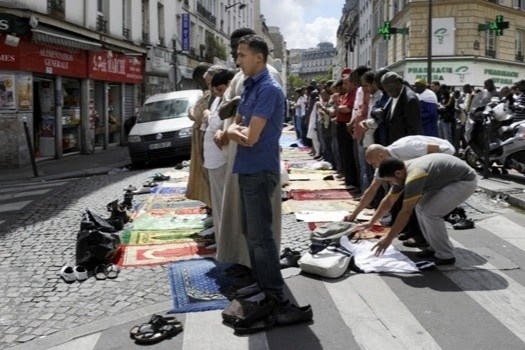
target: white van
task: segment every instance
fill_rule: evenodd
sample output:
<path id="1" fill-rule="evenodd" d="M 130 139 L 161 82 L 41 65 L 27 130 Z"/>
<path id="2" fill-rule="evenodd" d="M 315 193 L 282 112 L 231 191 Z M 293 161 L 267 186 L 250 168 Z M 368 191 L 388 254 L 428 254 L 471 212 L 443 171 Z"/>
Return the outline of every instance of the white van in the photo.
<path id="1" fill-rule="evenodd" d="M 203 94 L 201 90 L 185 90 L 154 95 L 148 99 L 142 107 L 135 123 L 128 136 L 128 147 L 133 165 L 138 166 L 143 166 L 147 161 L 166 158 L 189 155 L 191 151 L 191 141 L 193 121 L 189 119 L 188 114 L 189 110 Z"/>

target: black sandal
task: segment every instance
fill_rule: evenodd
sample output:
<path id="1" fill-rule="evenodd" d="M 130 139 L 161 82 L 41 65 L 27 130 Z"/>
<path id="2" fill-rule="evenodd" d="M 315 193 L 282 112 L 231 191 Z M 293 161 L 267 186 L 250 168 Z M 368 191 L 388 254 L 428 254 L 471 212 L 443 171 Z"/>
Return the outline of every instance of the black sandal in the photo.
<path id="1" fill-rule="evenodd" d="M 158 327 L 152 324 L 147 324 L 149 325 L 139 327 L 139 330 L 133 337 L 136 343 L 141 344 L 153 344 L 176 335 L 181 332 L 183 328 L 181 324 L 170 325 L 166 325 Z"/>
<path id="2" fill-rule="evenodd" d="M 171 325 L 178 326 L 182 326 L 181 322 L 175 317 L 171 317 L 169 316 L 165 317 L 160 315 L 154 314 L 147 323 L 143 323 L 142 325 L 138 326 L 134 326 L 130 331 L 130 337 L 133 338 L 140 333 L 148 333 L 152 330 L 151 326 L 159 328 L 163 326 Z"/>

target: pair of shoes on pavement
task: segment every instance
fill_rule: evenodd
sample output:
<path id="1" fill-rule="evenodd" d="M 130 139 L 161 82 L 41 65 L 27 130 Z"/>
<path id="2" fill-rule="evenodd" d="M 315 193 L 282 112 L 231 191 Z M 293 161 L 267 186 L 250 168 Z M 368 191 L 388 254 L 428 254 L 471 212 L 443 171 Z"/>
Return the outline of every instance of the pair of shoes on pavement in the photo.
<path id="1" fill-rule="evenodd" d="M 97 266 L 96 266 L 94 270 L 94 277 L 98 280 L 113 279 L 117 278 L 120 272 L 120 271 L 119 267 L 113 264 L 107 264 L 109 265 L 102 264 Z"/>
<path id="2" fill-rule="evenodd" d="M 60 277 L 67 283 L 72 283 L 76 281 L 82 282 L 88 279 L 88 271 L 82 266 L 78 265 L 74 267 L 66 265 L 65 265 L 61 268 L 60 273 Z"/>
<path id="3" fill-rule="evenodd" d="M 434 262 L 436 266 L 445 265 L 450 265 L 455 264 L 456 260 L 453 256 L 453 258 L 446 259 L 442 259 L 435 256 L 435 252 L 429 249 L 425 249 L 420 252 L 416 253 L 416 256 L 420 258 L 433 258 L 432 262 Z"/>
<path id="4" fill-rule="evenodd" d="M 294 251 L 289 248 L 285 248 L 280 256 L 280 265 L 281 269 L 283 269 L 291 267 L 299 267 L 298 262 L 301 257 L 301 253 L 298 251 Z"/>
<path id="5" fill-rule="evenodd" d="M 130 331 L 130 338 L 134 339 L 137 344 L 153 344 L 172 337 L 183 331 L 182 323 L 175 317 L 166 317 L 154 314 L 150 319 L 149 322 L 133 327 Z"/>
<path id="6" fill-rule="evenodd" d="M 465 219 L 460 219 L 459 221 L 452 225 L 455 230 L 458 230 L 471 229 L 475 227 L 474 222 L 472 219 L 464 218 Z"/>

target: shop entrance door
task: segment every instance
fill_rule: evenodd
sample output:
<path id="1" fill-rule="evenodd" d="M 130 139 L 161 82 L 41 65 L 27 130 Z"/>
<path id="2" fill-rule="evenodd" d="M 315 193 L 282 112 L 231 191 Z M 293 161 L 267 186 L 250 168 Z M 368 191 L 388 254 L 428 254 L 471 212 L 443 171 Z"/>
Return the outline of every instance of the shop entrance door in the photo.
<path id="1" fill-rule="evenodd" d="M 108 85 L 108 118 L 109 140 L 109 145 L 114 145 L 121 144 L 122 140 L 121 130 L 122 120 L 122 110 L 121 85 Z"/>
<path id="2" fill-rule="evenodd" d="M 41 159 L 56 157 L 56 149 L 55 145 L 56 129 L 55 116 L 56 118 L 55 101 L 55 95 L 54 80 L 39 78 L 34 78 L 33 85 L 33 141 L 35 157 Z"/>

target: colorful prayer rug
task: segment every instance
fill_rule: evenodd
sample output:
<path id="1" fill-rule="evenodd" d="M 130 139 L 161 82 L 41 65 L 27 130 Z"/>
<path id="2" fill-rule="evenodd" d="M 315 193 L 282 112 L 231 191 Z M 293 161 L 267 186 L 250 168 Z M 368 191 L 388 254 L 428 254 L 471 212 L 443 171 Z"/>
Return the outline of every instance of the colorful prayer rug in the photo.
<path id="1" fill-rule="evenodd" d="M 190 242 L 184 242 L 165 244 L 141 245 L 121 245 L 121 253 L 118 259 L 117 264 L 124 267 L 131 266 L 141 266 L 160 265 L 176 261 L 215 256 L 216 250 L 206 248 L 206 243 L 192 241 Z"/>
<path id="2" fill-rule="evenodd" d="M 319 191 L 311 190 L 291 190 L 289 193 L 290 198 L 297 200 L 325 200 L 348 199 L 352 199 L 355 197 L 351 193 L 346 190 L 342 189 L 331 189 L 329 190 L 317 190 Z"/>
<path id="3" fill-rule="evenodd" d="M 233 285 L 234 279 L 225 275 L 225 269 L 232 265 L 228 264 L 222 264 L 210 259 L 195 259 L 187 261 L 180 261 L 169 265 L 168 271 L 174 308 L 170 313 L 181 313 L 213 310 L 226 308 L 229 304 L 228 297 L 232 298 L 235 292 Z"/>
<path id="4" fill-rule="evenodd" d="M 144 212 L 137 216 L 132 223 L 131 229 L 136 230 L 186 230 L 190 229 L 201 230 L 205 228 L 205 224 L 204 219 L 206 219 L 206 214 L 188 215 L 154 215 L 150 212 Z"/>
<path id="5" fill-rule="evenodd" d="M 313 191 L 322 190 L 344 190 L 345 186 L 344 182 L 340 181 L 334 181 L 314 180 L 309 181 L 292 181 L 287 187 L 288 191 L 297 190 L 315 190 Z"/>
<path id="6" fill-rule="evenodd" d="M 358 201 L 350 200 L 309 200 L 301 201 L 293 200 L 289 200 L 282 203 L 283 212 L 288 214 L 293 213 L 304 211 L 337 211 L 341 210 L 352 211 L 357 207 Z"/>
<path id="7" fill-rule="evenodd" d="M 198 235 L 199 230 L 161 230 L 157 231 L 153 230 L 145 230 L 141 231 L 133 230 L 125 230 L 121 237 L 122 243 L 129 245 L 161 244 L 184 242 L 192 241 L 201 242 L 211 242 L 210 240 L 206 240 Z"/>

